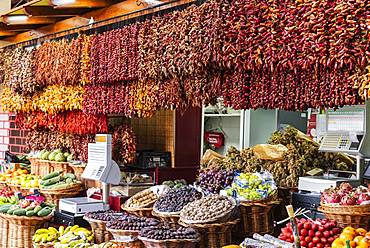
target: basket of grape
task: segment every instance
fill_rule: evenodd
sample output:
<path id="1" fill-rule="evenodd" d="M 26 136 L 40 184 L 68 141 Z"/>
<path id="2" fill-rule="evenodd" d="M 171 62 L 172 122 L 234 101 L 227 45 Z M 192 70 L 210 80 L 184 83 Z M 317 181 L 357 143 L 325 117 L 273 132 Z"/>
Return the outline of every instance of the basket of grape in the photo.
<path id="1" fill-rule="evenodd" d="M 179 226 L 173 227 L 164 224 L 158 226 L 143 228 L 140 232 L 139 240 L 142 241 L 146 248 L 195 248 L 198 243 L 199 243 L 200 237 L 199 233 L 195 229 L 183 227 Z"/>
<path id="2" fill-rule="evenodd" d="M 106 229 L 106 224 L 110 221 L 117 219 L 123 216 L 124 214 L 119 212 L 111 211 L 113 210 L 110 210 L 106 211 L 92 212 L 84 214 L 84 219 L 89 222 L 90 226 L 94 235 L 95 241 L 95 243 L 101 244 L 100 243 L 111 241 L 112 237 L 111 233 Z"/>
<path id="3" fill-rule="evenodd" d="M 330 188 L 321 193 L 321 201 L 319 209 L 327 218 L 332 219 L 337 221 L 339 225 L 344 226 L 357 226 L 369 229 L 370 227 L 370 192 L 369 188 L 364 187 L 360 186 L 356 188 L 352 187 L 349 183 L 343 183 L 335 188 Z"/>
<path id="4" fill-rule="evenodd" d="M 154 205 L 152 215 L 159 218 L 163 221 L 174 224 L 177 224 L 178 220 L 180 217 L 180 211 L 188 204 L 198 199 L 202 198 L 202 193 L 196 189 L 192 187 L 188 186 L 184 186 L 180 188 L 175 188 L 170 190 L 156 201 Z"/>
<path id="5" fill-rule="evenodd" d="M 107 231 L 109 231 L 113 236 L 115 240 L 120 242 L 130 240 L 137 240 L 140 230 L 147 227 L 151 227 L 159 225 L 160 221 L 156 219 L 143 217 L 139 217 L 131 215 L 126 215 L 117 219 L 110 221 L 106 224 Z"/>
<path id="6" fill-rule="evenodd" d="M 239 208 L 240 210 L 242 220 L 240 225 L 243 236 L 247 235 L 251 235 L 254 233 L 272 233 L 274 229 L 273 220 L 274 222 L 273 209 L 282 202 L 278 199 L 277 192 L 277 188 L 271 174 L 266 172 L 260 173 L 236 173 L 231 187 L 225 190 L 226 194 L 235 198 L 240 202 Z"/>

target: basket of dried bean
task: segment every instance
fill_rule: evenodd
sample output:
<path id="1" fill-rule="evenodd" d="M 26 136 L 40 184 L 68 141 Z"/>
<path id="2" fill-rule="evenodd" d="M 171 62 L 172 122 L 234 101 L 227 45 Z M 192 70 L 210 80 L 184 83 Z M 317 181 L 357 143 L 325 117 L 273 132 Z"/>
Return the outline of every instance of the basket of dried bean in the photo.
<path id="1" fill-rule="evenodd" d="M 180 222 L 187 224 L 195 224 L 218 223 L 226 222 L 237 213 L 236 203 L 234 199 L 230 197 L 217 195 L 209 195 L 198 200 L 194 201 L 187 205 L 181 210 L 180 215 Z"/>

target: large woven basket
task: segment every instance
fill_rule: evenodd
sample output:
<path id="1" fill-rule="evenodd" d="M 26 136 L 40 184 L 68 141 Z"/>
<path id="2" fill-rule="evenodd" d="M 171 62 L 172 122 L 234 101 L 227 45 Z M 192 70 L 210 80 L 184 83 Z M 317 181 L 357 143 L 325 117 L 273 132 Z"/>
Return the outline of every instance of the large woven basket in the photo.
<path id="1" fill-rule="evenodd" d="M 339 225 L 343 227 L 348 226 L 352 226 L 361 227 L 366 229 L 370 229 L 370 216 L 369 205 L 347 206 L 336 206 L 322 205 L 317 209 L 321 212 L 329 219 L 336 220 Z"/>
<path id="2" fill-rule="evenodd" d="M 86 166 L 87 165 L 77 165 L 70 163 L 69 162 L 69 167 L 72 168 L 73 172 L 77 179 L 77 180 L 81 181 L 83 180 L 82 177 L 83 172 Z"/>
<path id="3" fill-rule="evenodd" d="M 123 211 L 124 211 L 130 214 L 141 217 L 146 217 L 150 218 L 153 217 L 152 212 L 153 208 L 129 208 L 127 207 L 123 204 L 121 207 Z"/>
<path id="4" fill-rule="evenodd" d="M 79 195 L 82 189 L 81 184 L 76 184 L 74 185 L 73 185 L 69 188 L 60 190 L 46 189 L 40 189 L 40 193 L 44 196 L 47 202 L 51 202 L 55 204 L 57 207 L 59 204 L 59 200 L 65 198 L 70 198 Z"/>
<path id="5" fill-rule="evenodd" d="M 199 248 L 219 248 L 232 243 L 232 235 L 231 235 L 233 227 L 239 223 L 240 219 L 236 219 L 234 220 L 222 223 L 204 224 L 191 224 L 189 225 L 184 223 L 179 220 L 179 224 L 187 227 L 191 227 L 197 230 L 200 234 Z"/>
<path id="6" fill-rule="evenodd" d="M 7 247 L 8 244 L 9 222 L 8 220 L 1 218 L 0 219 L 0 243 L 1 247 Z"/>
<path id="7" fill-rule="evenodd" d="M 32 238 L 36 230 L 42 227 L 44 224 L 52 219 L 52 215 L 44 217 L 35 217 L 17 216 L 5 214 L 0 214 L 1 219 L 9 222 L 8 238 L 7 242 L 7 246 L 3 247 L 14 248 L 32 248 L 33 246 Z"/>
<path id="8" fill-rule="evenodd" d="M 111 241 L 107 243 L 112 244 L 118 245 L 117 246 L 117 248 L 123 248 L 127 247 L 134 248 L 145 248 L 144 244 L 139 240 L 135 240 L 131 241 L 126 241 L 122 242 L 116 241 Z M 103 244 L 102 248 L 109 247 L 111 246 L 104 246 Z M 107 244 L 106 242 L 105 244 Z"/>
<path id="9" fill-rule="evenodd" d="M 45 160 L 35 159 L 31 164 L 31 173 L 34 174 L 39 175 L 42 177 L 50 173 L 57 171 L 61 171 L 64 173 L 62 174 L 69 173 L 73 173 L 74 171 L 70 166 L 70 164 L 66 162 L 58 162 Z"/>
<path id="10" fill-rule="evenodd" d="M 166 213 L 157 211 L 154 209 L 153 208 L 152 215 L 157 218 L 158 218 L 162 221 L 167 223 L 174 227 L 175 226 L 177 225 L 180 218 L 180 217 L 179 213 Z"/>
<path id="11" fill-rule="evenodd" d="M 92 229 L 93 234 L 94 232 L 95 243 L 100 244 L 105 242 L 109 242 L 112 238 L 112 234 L 106 229 L 106 225 L 107 221 L 105 221 L 97 220 L 85 217 L 83 218 L 87 221 L 88 221 Z"/>
<path id="12" fill-rule="evenodd" d="M 107 228 L 107 232 L 108 230 L 113 236 L 115 240 L 121 242 L 128 239 L 131 240 L 137 240 L 138 236 L 140 231 L 125 230 L 111 229 Z"/>
<path id="13" fill-rule="evenodd" d="M 158 240 L 148 239 L 143 237 L 139 237 L 139 240 L 141 240 L 145 246 L 147 248 L 195 248 L 197 244 L 199 241 L 199 239 L 186 239 L 182 240 L 176 239 L 162 240 Z"/>
<path id="14" fill-rule="evenodd" d="M 50 166 L 50 161 L 44 160 L 42 160 L 38 159 L 35 166 L 34 170 L 36 170 L 35 174 L 40 175 L 42 177 L 48 174 L 53 172 L 54 171 L 53 167 Z M 32 170 L 32 167 L 31 168 Z"/>
<path id="15" fill-rule="evenodd" d="M 251 202 L 247 202 L 241 201 L 239 207 L 242 221 L 241 221 L 239 230 L 243 233 L 239 233 L 240 237 L 251 236 L 255 233 L 265 234 L 269 233 L 273 233 L 274 229 L 274 215 L 273 208 L 280 204 L 280 200 L 265 200 L 267 201 Z"/>

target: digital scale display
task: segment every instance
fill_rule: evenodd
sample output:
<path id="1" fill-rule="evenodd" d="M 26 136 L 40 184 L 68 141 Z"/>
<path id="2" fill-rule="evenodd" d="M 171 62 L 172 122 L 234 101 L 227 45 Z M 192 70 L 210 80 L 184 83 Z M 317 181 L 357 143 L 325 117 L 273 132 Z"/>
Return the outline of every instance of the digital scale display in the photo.
<path id="1" fill-rule="evenodd" d="M 341 131 L 352 132 L 356 133 L 366 131 L 364 130 L 365 120 L 364 122 L 365 114 L 365 110 L 363 109 L 357 108 L 359 109 L 345 110 L 328 111 L 327 116 L 327 131 L 330 132 L 336 132 Z"/>

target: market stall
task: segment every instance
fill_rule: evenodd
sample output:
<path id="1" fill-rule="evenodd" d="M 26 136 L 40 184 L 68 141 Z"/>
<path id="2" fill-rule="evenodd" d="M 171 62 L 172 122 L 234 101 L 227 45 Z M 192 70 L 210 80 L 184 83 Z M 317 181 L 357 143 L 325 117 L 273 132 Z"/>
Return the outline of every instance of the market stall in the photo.
<path id="1" fill-rule="evenodd" d="M 112 1 L 73 1 L 69 4 L 35 0 L 3 14 L 2 19 L 7 22 L 21 12 L 27 17 L 24 24 L 7 23 L 3 28 L 14 25 L 21 31 L 33 21 L 37 29 L 46 19 L 52 25 L 35 31 L 36 35 L 62 28 L 59 22 L 71 9 L 83 11 L 81 6 L 99 9 L 86 18 L 90 23 L 68 31 L 37 38 L 24 43 L 6 44 L 0 51 L 1 109 L 15 115 L 15 127 L 28 133 L 25 139 L 26 157 L 8 155 L 0 170 L 0 245 L 5 248 L 53 247 L 58 248 L 107 247 L 155 248 L 292 247 L 318 248 L 329 247 L 370 247 L 370 191 L 363 179 L 366 172 L 365 161 L 370 157 L 369 52 L 369 4 L 366 0 L 350 1 L 195 1 L 148 2 Z M 307 125 L 311 133 L 302 133 L 292 120 L 289 126 L 283 126 L 280 111 L 303 111 L 294 114 L 300 122 L 308 119 L 314 111 L 318 121 Z M 134 10 L 106 22 L 111 10 L 122 11 Z M 29 34 L 20 33 L 7 41 L 24 40 Z M 36 18 L 29 13 L 36 10 L 49 12 Z M 203 153 L 203 138 L 211 149 Z M 59 15 L 51 22 L 50 15 Z M 316 141 L 309 136 L 314 133 Z"/>

